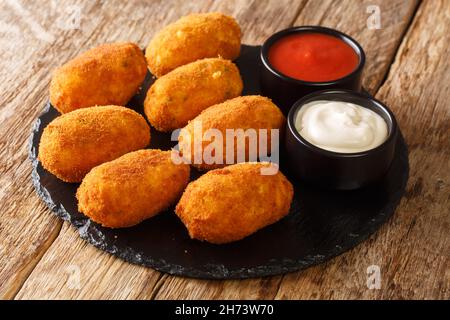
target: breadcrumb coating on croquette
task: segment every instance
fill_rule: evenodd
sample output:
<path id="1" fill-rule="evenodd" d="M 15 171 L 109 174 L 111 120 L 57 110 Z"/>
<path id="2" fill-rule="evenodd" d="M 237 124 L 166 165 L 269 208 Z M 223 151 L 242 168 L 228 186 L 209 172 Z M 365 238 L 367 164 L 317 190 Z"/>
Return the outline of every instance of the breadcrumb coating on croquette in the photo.
<path id="1" fill-rule="evenodd" d="M 119 106 L 98 106 L 94 107 L 79 109 L 55 118 L 44 130 L 39 145 L 39 158 L 44 168 L 65 182 L 80 182 L 85 175 L 94 167 L 102 163 L 112 160 L 129 152 L 146 147 L 150 142 L 150 129 L 144 118 L 133 110 Z"/>
<path id="2" fill-rule="evenodd" d="M 279 138 L 283 136 L 283 132 L 286 120 L 280 109 L 267 97 L 254 95 L 250 96 L 243 96 L 234 98 L 207 108 L 191 121 L 182 129 L 178 139 L 180 151 L 186 160 L 200 170 L 209 170 L 226 166 L 226 154 L 227 148 L 226 141 L 226 135 L 227 129 L 255 129 L 257 136 L 257 151 L 259 154 L 260 133 L 259 129 L 266 129 L 267 137 L 267 151 L 271 150 L 271 142 L 272 129 L 279 130 Z M 201 124 L 202 132 L 201 138 L 206 131 L 210 129 L 217 129 L 222 133 L 223 139 L 223 151 L 222 164 L 216 163 L 209 164 L 204 161 L 202 152 L 211 142 L 203 139 L 201 149 L 195 148 L 194 143 L 195 143 L 194 130 L 196 124 Z M 234 163 L 236 162 L 238 147 L 236 137 L 234 140 Z M 247 162 L 249 159 L 249 143 L 245 143 L 245 151 Z M 195 159 L 203 159 L 202 163 L 195 163 Z M 189 138 L 184 139 L 185 135 Z"/>
<path id="3" fill-rule="evenodd" d="M 235 19 L 220 13 L 199 13 L 185 16 L 164 28 L 154 36 L 146 50 L 146 58 L 150 70 L 155 76 L 159 77 L 182 65 L 204 58 L 221 57 L 226 59 L 233 60 L 239 56 L 240 49 L 241 31 L 239 26 Z"/>
<path id="4" fill-rule="evenodd" d="M 147 94 L 144 104 L 144 110 L 146 115 L 150 122 L 157 130 L 166 132 L 183 127 L 192 119 L 196 117 L 203 110 L 213 105 L 238 96 L 242 93 L 243 83 L 238 69 L 235 64 L 228 60 L 217 58 L 206 58 L 179 67 L 158 79 L 155 82 L 150 88 Z"/>
<path id="5" fill-rule="evenodd" d="M 119 158 L 96 167 L 86 176 L 77 191 L 78 209 L 94 221 L 106 227 L 119 228 L 132 226 L 161 212 L 176 203 L 189 181 L 190 169 L 187 164 L 173 164 L 170 151 L 163 151 L 155 149 L 134 151 Z"/>
<path id="6" fill-rule="evenodd" d="M 261 168 L 268 167 L 269 163 L 242 163 L 210 171 L 188 185 L 176 208 L 176 213 L 185 225 L 191 238 L 218 244 L 226 243 L 239 240 L 266 226 L 276 222 L 288 214 L 293 196 L 293 186 L 280 171 L 274 175 L 261 175 Z"/>
<path id="7" fill-rule="evenodd" d="M 147 67 L 144 55 L 140 48 L 132 43 L 113 43 L 99 46 L 91 49 L 81 54 L 55 70 L 53 74 L 50 86 L 50 101 L 55 108 L 62 113 L 70 112 L 76 109 L 100 105 L 125 105 L 137 91 L 144 80 L 147 72 Z"/>

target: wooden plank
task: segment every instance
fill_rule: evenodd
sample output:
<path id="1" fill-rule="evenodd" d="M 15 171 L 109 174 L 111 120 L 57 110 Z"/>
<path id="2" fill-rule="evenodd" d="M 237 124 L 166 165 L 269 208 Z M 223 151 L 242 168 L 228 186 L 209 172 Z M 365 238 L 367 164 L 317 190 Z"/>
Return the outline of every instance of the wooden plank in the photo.
<path id="1" fill-rule="evenodd" d="M 400 1 L 364 0 L 335 1 L 330 0 L 323 1 L 309 1 L 302 12 L 296 20 L 294 25 L 320 25 L 336 29 L 348 34 L 359 42 L 365 51 L 366 55 L 366 65 L 363 84 L 368 91 L 372 93 L 376 91 L 387 72 L 391 63 L 395 53 L 417 5 L 417 0 Z M 376 29 L 375 22 L 376 10 L 379 10 L 379 15 L 380 29 Z"/>
<path id="2" fill-rule="evenodd" d="M 31 275 L 16 298 L 272 298 L 296 298 L 449 297 L 448 258 L 441 253 L 448 252 L 448 178 L 448 110 L 444 104 L 449 98 L 448 87 L 449 79 L 443 74 L 448 68 L 446 45 L 448 38 L 442 28 L 427 29 L 431 26 L 448 26 L 448 8 L 443 0 L 433 7 L 430 3 L 424 3 L 408 37 L 408 42 L 402 48 L 388 78 L 378 95 L 395 110 L 410 145 L 412 173 L 407 196 L 393 221 L 365 244 L 346 254 L 324 265 L 284 277 L 282 283 L 280 277 L 242 281 L 204 281 L 165 276 L 151 270 L 126 264 L 85 244 L 71 227 L 66 226 Z M 29 48 L 17 47 L 17 62 L 10 72 L 4 58 L 0 60 L 2 79 L 0 97 L 3 107 L 0 111 L 2 153 L 1 178 L 9 176 L 2 181 L 0 238 L 0 289 L 3 297 L 12 297 L 59 231 L 59 224 L 40 203 L 29 185 L 29 173 L 25 142 L 29 127 L 47 96 L 48 71 L 61 61 L 92 45 L 106 41 L 133 39 L 144 45 L 159 26 L 178 18 L 173 3 L 162 3 L 136 10 L 132 4 L 110 3 L 102 4 L 85 2 L 82 7 L 93 16 L 100 16 L 99 20 L 89 21 L 82 30 L 59 31 L 51 19 L 44 19 L 46 12 L 40 12 L 42 4 L 27 7 L 44 22 L 44 28 L 58 31 L 61 36 L 54 45 L 49 45 L 29 34 L 25 42 Z M 382 268 L 382 290 L 366 290 L 366 267 L 377 263 Z M 12 9 L 2 3 L 0 20 L 16 24 L 30 34 L 27 22 L 15 21 Z M 243 29 L 250 32 L 260 17 L 252 16 L 253 7 L 246 2 L 240 5 L 250 9 L 239 20 L 250 20 Z M 126 17 L 132 17 L 134 12 L 144 12 L 144 19 L 139 15 L 127 20 L 114 14 L 109 5 L 113 5 Z M 195 7 L 199 10 L 209 10 L 218 4 L 203 3 Z M 10 63 L 12 55 L 1 47 L 0 53 Z M 235 4 L 219 2 L 227 10 L 234 10 Z M 147 17 L 156 17 L 158 22 L 147 22 Z M 243 40 L 252 44 L 252 38 L 246 35 Z M 140 24 L 148 25 L 149 31 L 140 28 Z M 435 86 L 430 91 L 426 79 Z M 78 269 L 80 277 L 79 287 L 76 283 Z M 380 76 L 376 83 L 381 83 L 385 76 Z M 177 9 L 186 12 L 193 7 Z M 426 47 L 428 37 L 433 45 Z M 420 121 L 410 115 L 419 114 Z M 418 64 L 424 68 L 414 71 Z M 266 25 L 264 31 L 273 32 Z M 20 219 L 13 219 L 20 211 Z M 18 233 L 25 225 L 29 228 Z M 28 90 L 20 90 L 25 84 Z M 430 123 L 434 123 L 432 129 L 428 129 Z M 277 30 L 285 26 L 276 25 Z"/>
<path id="3" fill-rule="evenodd" d="M 416 1 L 404 1 L 400 0 L 387 2 L 375 1 L 361 1 L 310 1 L 304 6 L 294 24 L 299 25 L 319 24 L 342 30 L 361 41 L 369 58 L 369 66 L 371 57 L 377 57 L 376 61 L 365 72 L 371 75 L 369 80 L 366 84 L 372 91 L 383 79 L 388 68 L 388 64 L 393 58 L 397 46 L 414 12 Z M 157 299 L 175 298 L 180 299 L 207 299 L 214 298 L 237 299 L 247 298 L 264 299 L 270 299 L 276 297 L 282 277 L 272 277 L 265 279 L 257 279 L 242 281 L 228 281 L 208 282 L 196 280 L 188 280 L 180 278 L 169 278 L 164 282 L 156 296 Z M 359 275 L 360 280 L 350 279 L 345 282 L 339 279 L 344 292 L 351 296 L 353 292 L 348 292 L 347 288 L 352 288 L 354 283 L 366 284 L 366 270 L 352 269 L 356 266 L 339 258 L 330 263 L 298 273 L 294 273 L 295 277 L 303 277 L 309 282 L 318 283 L 318 279 L 322 279 L 322 274 L 327 270 L 335 270 L 345 268 L 349 274 Z M 366 9 L 370 2 L 380 5 L 383 29 L 377 30 L 367 30 L 367 14 Z M 309 290 L 298 290 L 303 287 L 298 286 L 288 288 L 282 292 L 284 298 L 291 298 L 305 293 Z M 327 287 L 318 287 L 310 298 L 321 293 L 326 299 Z M 352 260 L 360 259 L 364 255 L 359 252 L 350 256 Z M 327 272 L 330 281 L 334 280 L 333 272 Z M 389 39 L 385 45 L 380 45 L 381 39 Z M 297 284 L 296 280 L 288 280 L 281 283 L 292 283 Z M 359 246 L 363 249 L 366 245 Z"/>
<path id="4" fill-rule="evenodd" d="M 23 5 L 16 1 L 1 1 L 0 6 L 0 24 L 2 35 L 0 46 L 0 102 L 0 156 L 2 160 L 0 166 L 0 215 L 0 298 L 12 298 L 42 255 L 57 235 L 62 223 L 51 215 L 34 193 L 30 180 L 30 164 L 27 158 L 27 145 L 31 124 L 39 113 L 46 98 L 48 71 L 41 67 L 44 63 L 51 64 L 51 59 L 41 54 L 50 49 L 49 34 L 44 31 L 53 26 L 53 22 L 31 14 L 36 9 L 31 6 L 26 9 Z"/>
<path id="5" fill-rule="evenodd" d="M 31 274 L 15 298 L 20 299 L 123 299 L 139 297 L 146 299 L 151 298 L 152 291 L 160 277 L 159 273 L 150 269 L 129 264 L 99 250 L 80 239 L 78 233 L 69 224 L 64 223 L 61 233 L 44 257 Z"/>
<path id="6" fill-rule="evenodd" d="M 151 2 L 129 1 L 79 2 L 82 12 L 81 30 L 63 31 L 59 30 L 53 25 L 45 26 L 55 34 L 55 44 L 34 48 L 27 61 L 34 61 L 33 57 L 42 56 L 42 61 L 36 67 L 37 74 L 27 74 L 22 77 L 24 82 L 36 79 L 31 83 L 39 87 L 29 85 L 27 92 L 21 93 L 25 98 L 31 91 L 34 95 L 26 100 L 15 99 L 10 102 L 8 109 L 13 118 L 5 122 L 5 126 L 13 133 L 20 127 L 28 127 L 39 112 L 43 103 L 47 98 L 49 77 L 48 70 L 89 47 L 108 41 L 131 40 L 145 46 L 155 32 L 165 25 L 190 12 L 207 11 L 220 11 L 236 16 L 244 32 L 243 43 L 258 43 L 271 33 L 288 26 L 295 18 L 299 9 L 304 5 L 305 1 L 273 0 L 261 5 L 259 1 L 236 0 L 227 2 L 203 1 L 190 2 L 181 0 Z M 167 277 L 152 270 L 127 264 L 85 244 L 71 227 L 64 226 L 59 235 L 34 269 L 15 298 L 22 299 L 53 298 L 67 299 L 72 298 L 115 298 L 152 298 Z M 36 3 L 28 8 L 43 21 L 46 7 Z M 9 193 L 20 206 L 24 200 L 24 193 L 16 186 Z M 29 185 L 29 173 L 24 173 L 20 185 L 27 189 L 34 201 L 38 202 Z M 53 226 L 56 222 L 40 203 L 39 205 L 44 214 L 42 219 L 48 224 Z M 22 276 L 12 290 L 10 284 L 4 287 L 12 293 L 6 297 L 12 297 L 26 278 Z M 12 239 L 28 245 L 27 234 L 11 234 Z M 9 268 L 4 273 L 6 279 L 17 273 L 17 268 Z M 22 217 L 23 223 L 35 227 L 27 213 Z M 60 13 L 72 1 L 60 1 L 58 5 Z M 81 286 L 74 285 L 73 278 L 77 278 L 76 274 L 80 274 Z M 12 76 L 10 82 L 17 91 L 20 87 Z M 18 252 L 15 257 L 19 266 L 24 263 Z M 14 152 L 21 152 L 26 163 L 24 151 L 10 146 Z M 48 237 L 46 230 L 39 233 Z M 25 66 L 16 73 L 24 72 Z M 28 131 L 23 133 L 24 138 L 28 135 Z M 39 95 L 39 100 L 35 99 L 35 95 Z M 12 207 L 10 212 L 17 212 Z M 23 111 L 28 109 L 28 115 Z"/>
<path id="7" fill-rule="evenodd" d="M 8 0 L 0 2 L 0 28 L 2 35 L 0 42 L 0 102 L 0 159 L 0 186 L 0 298 L 13 298 L 41 257 L 57 236 L 61 228 L 62 222 L 51 214 L 35 193 L 31 184 L 30 173 L 30 163 L 27 157 L 28 138 L 32 124 L 48 99 L 48 86 L 50 78 L 50 71 L 58 65 L 86 49 L 103 42 L 127 40 L 139 42 L 145 47 L 161 19 L 175 20 L 179 14 L 186 14 L 192 10 L 188 6 L 160 1 L 148 6 L 141 2 L 127 2 L 117 1 L 105 3 L 90 1 L 79 2 L 70 1 L 26 2 Z M 80 27 L 63 23 L 71 17 L 76 21 L 77 8 L 81 10 Z M 170 11 L 171 6 L 177 7 L 179 12 Z M 202 4 L 209 5 L 210 1 Z"/>
<path id="8" fill-rule="evenodd" d="M 312 298 L 357 299 L 375 298 L 390 299 L 450 299 L 449 257 L 450 239 L 449 235 L 450 219 L 449 211 L 450 177 L 450 111 L 448 104 L 450 97 L 450 63 L 448 57 L 450 53 L 448 27 L 450 23 L 450 7 L 447 0 L 423 2 L 411 27 L 403 42 L 387 79 L 376 96 L 389 105 L 395 113 L 409 146 L 411 171 L 406 195 L 392 220 L 365 244 L 342 256 L 325 266 L 320 266 L 301 273 L 292 274 L 284 277 L 276 298 L 281 299 L 287 298 L 304 299 Z M 366 268 L 371 265 L 379 265 L 381 273 L 381 288 L 377 290 L 368 290 L 366 285 L 367 277 Z"/>

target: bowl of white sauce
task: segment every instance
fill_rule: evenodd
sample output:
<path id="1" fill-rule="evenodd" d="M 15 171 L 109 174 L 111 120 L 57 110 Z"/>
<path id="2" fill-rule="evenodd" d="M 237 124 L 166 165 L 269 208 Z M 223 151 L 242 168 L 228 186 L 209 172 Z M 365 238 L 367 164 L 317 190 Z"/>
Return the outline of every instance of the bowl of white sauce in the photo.
<path id="1" fill-rule="evenodd" d="M 289 169 L 298 179 L 316 184 L 328 188 L 346 190 L 356 189 L 380 180 L 388 170 L 394 155 L 398 130 L 396 121 L 394 116 L 387 106 L 366 94 L 344 90 L 328 90 L 314 93 L 304 97 L 295 103 L 288 114 L 285 144 Z"/>

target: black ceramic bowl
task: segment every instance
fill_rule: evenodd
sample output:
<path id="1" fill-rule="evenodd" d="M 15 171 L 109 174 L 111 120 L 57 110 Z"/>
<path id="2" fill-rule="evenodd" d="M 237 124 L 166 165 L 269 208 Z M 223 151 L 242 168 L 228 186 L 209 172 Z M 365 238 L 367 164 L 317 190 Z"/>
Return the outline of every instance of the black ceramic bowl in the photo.
<path id="1" fill-rule="evenodd" d="M 357 91 L 361 91 L 361 83 L 362 75 L 365 63 L 365 54 L 361 46 L 351 37 L 339 31 L 333 29 L 317 26 L 301 26 L 286 29 L 278 32 L 269 37 L 264 43 L 262 47 L 260 56 L 262 63 L 262 69 L 260 75 L 261 89 L 263 94 L 271 98 L 282 110 L 287 115 L 293 103 L 304 96 L 316 91 L 332 89 L 344 89 Z M 283 74 L 271 66 L 268 56 L 269 50 L 272 45 L 281 38 L 296 33 L 322 33 L 333 36 L 343 40 L 352 47 L 359 57 L 359 62 L 356 68 L 349 74 L 342 78 L 325 82 L 312 82 L 304 81 L 292 78 Z"/>
<path id="2" fill-rule="evenodd" d="M 323 187 L 344 190 L 356 189 L 381 179 L 387 171 L 393 159 L 396 144 L 398 129 L 394 115 L 384 104 L 366 94 L 345 90 L 325 90 L 307 95 L 295 103 L 288 115 L 285 142 L 287 160 L 289 171 L 302 181 L 310 182 Z M 340 153 L 325 150 L 310 143 L 302 137 L 295 127 L 295 119 L 300 109 L 307 103 L 318 100 L 343 101 L 353 103 L 367 108 L 377 113 L 386 121 L 388 128 L 388 137 L 382 144 L 375 148 L 366 151 L 355 153 Z"/>

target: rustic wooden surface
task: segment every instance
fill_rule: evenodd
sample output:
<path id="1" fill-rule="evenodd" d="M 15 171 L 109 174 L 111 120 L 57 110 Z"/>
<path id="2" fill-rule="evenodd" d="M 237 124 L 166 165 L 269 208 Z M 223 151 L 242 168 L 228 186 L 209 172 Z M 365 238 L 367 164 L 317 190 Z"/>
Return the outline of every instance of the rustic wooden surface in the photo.
<path id="1" fill-rule="evenodd" d="M 4 0 L 0 2 L 0 216 L 0 297 L 6 299 L 73 299 L 211 299 L 215 298 L 256 299 L 302 299 L 339 298 L 346 299 L 383 298 L 450 299 L 450 224 L 449 200 L 450 188 L 450 109 L 448 105 L 450 80 L 450 1 L 381 0 L 323 1 L 312 0 L 230 1 L 56 1 Z M 27 157 L 27 148 L 31 125 L 48 98 L 48 87 L 51 69 L 86 49 L 104 42 L 130 40 L 145 46 L 159 28 L 185 14 L 200 11 L 221 11 L 237 18 L 242 28 L 244 43 L 259 44 L 273 32 L 292 25 L 317 24 L 337 28 L 351 35 L 363 45 L 368 57 L 364 86 L 393 109 L 409 145 L 411 172 L 406 194 L 392 220 L 363 244 L 327 263 L 304 271 L 281 276 L 241 281 L 204 281 L 171 276 L 124 262 L 98 250 L 82 241 L 71 226 L 58 220 L 36 195 L 30 181 L 31 166 Z M 381 289 L 367 289 L 367 268 L 371 265 L 379 265 L 381 273 Z M 381 16 L 381 29 L 369 29 L 367 6 L 379 5 Z M 79 9 L 81 13 L 79 24 L 68 25 L 67 21 L 77 21 L 77 16 L 72 14 Z"/>

